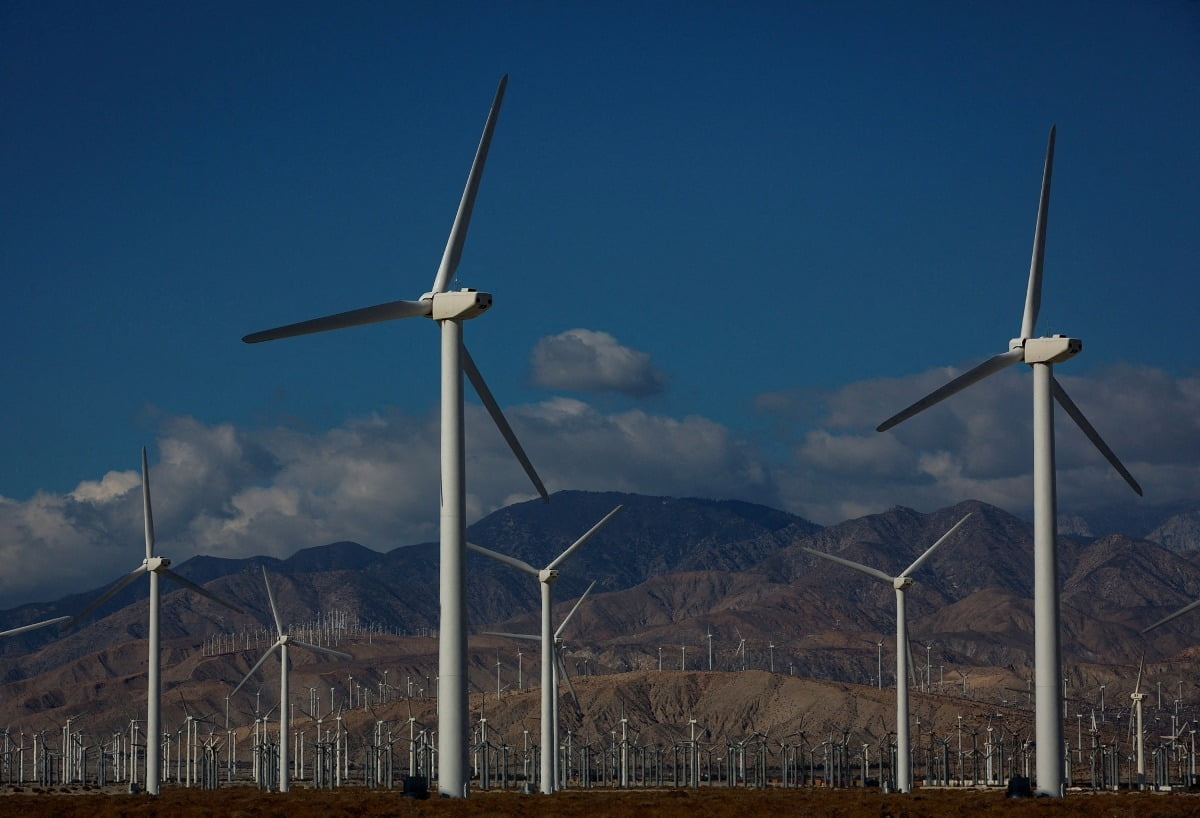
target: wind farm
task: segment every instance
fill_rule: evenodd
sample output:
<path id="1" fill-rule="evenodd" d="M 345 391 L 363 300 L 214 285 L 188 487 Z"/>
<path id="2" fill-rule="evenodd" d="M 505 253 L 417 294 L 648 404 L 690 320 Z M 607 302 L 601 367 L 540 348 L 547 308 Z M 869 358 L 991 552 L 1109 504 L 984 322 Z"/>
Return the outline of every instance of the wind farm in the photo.
<path id="1" fill-rule="evenodd" d="M 739 565 L 700 570 L 662 530 L 729 518 L 752 530 L 761 512 L 735 505 L 571 492 L 551 499 L 576 519 L 618 499 L 623 509 L 565 563 L 573 577 L 604 576 L 605 588 L 564 577 L 566 598 L 555 605 L 554 621 L 578 623 L 578 637 L 560 659 L 571 675 L 578 706 L 564 710 L 555 746 L 557 792 L 616 798 L 626 791 L 777 792 L 858 798 L 866 791 L 902 796 L 894 688 L 877 686 L 877 630 L 895 592 L 863 597 L 856 574 L 811 552 L 860 555 L 895 548 L 923 586 L 909 605 L 909 630 L 928 649 L 901 655 L 913 724 L 908 771 L 918 792 L 996 793 L 1036 763 L 1035 713 L 1022 670 L 1032 658 L 1031 576 L 1032 528 L 994 508 L 973 502 L 928 515 L 901 509 L 793 536 L 801 521 L 776 518 L 753 539 L 778 536 L 775 546 L 750 557 L 744 544 L 720 541 L 710 553 L 743 553 Z M 435 580 L 425 558 L 433 543 L 373 556 L 333 546 L 272 565 L 271 575 L 287 578 L 285 598 L 264 590 L 262 564 L 224 566 L 228 573 L 207 582 L 213 592 L 262 612 L 261 622 L 220 620 L 181 592 L 168 597 L 167 620 L 187 625 L 169 630 L 164 706 L 164 790 L 251 788 L 269 795 L 280 786 L 280 724 L 288 725 L 288 787 L 300 793 L 402 791 L 404 780 L 436 779 L 437 631 L 433 625 L 386 626 L 393 575 L 419 587 Z M 1080 715 L 1078 732 L 1070 728 L 1066 769 L 1073 791 L 1137 790 L 1136 693 L 1146 710 L 1146 789 L 1185 788 L 1191 763 L 1189 726 L 1200 712 L 1200 697 L 1183 685 L 1194 667 L 1185 635 L 1165 633 L 1143 668 L 1119 661 L 1141 637 L 1139 621 L 1120 624 L 1095 590 L 1132 543 L 1116 541 L 1087 548 L 1068 537 L 1063 549 L 1070 631 L 1080 642 L 1066 651 L 1066 708 Z M 501 561 L 481 560 L 465 591 L 472 628 L 468 656 L 472 798 L 541 787 L 541 684 L 536 654 L 526 653 L 523 683 L 505 663 L 498 680 L 494 657 L 511 652 L 510 633 L 535 633 L 541 617 L 530 583 Z M 132 739 L 124 702 L 104 692 L 124 684 L 125 672 L 110 677 L 99 691 L 46 708 L 29 695 L 39 688 L 70 690 L 53 672 L 9 686 L 0 713 L 24 735 L 27 760 L 36 733 L 56 776 L 60 732 L 67 728 L 79 750 L 66 788 L 125 786 L 130 746 L 144 753 L 144 728 Z M 481 521 L 468 535 L 532 565 L 550 563 L 562 553 L 562 540 L 530 533 L 546 506 L 536 499 Z M 290 675 L 291 707 L 280 708 L 274 684 L 251 685 L 282 634 L 334 653 L 297 664 Z M 714 669 L 657 667 L 657 646 L 705 639 L 712 634 Z M 124 655 L 118 622 L 139 617 L 136 604 L 113 614 L 101 633 L 118 634 L 113 645 L 81 657 L 82 665 L 118 669 Z M 962 570 L 996 564 L 1021 530 L 1009 564 L 1026 566 L 1015 583 Z M 681 556 L 664 570 L 635 560 L 652 541 Z M 304 601 L 358 587 L 344 610 L 314 610 Z M 1173 602 L 1143 611 L 1140 622 L 1156 622 Z M 1101 660 L 1094 652 L 1113 631 L 1122 635 Z M 1164 548 L 1141 543 L 1169 564 L 1180 565 Z M 48 774 L 26 763 L 26 786 Z M 613 553 L 633 572 L 614 574 Z M 1009 622 L 1030 623 L 1015 636 Z M 1097 547 L 1112 556 L 1096 564 Z"/>
<path id="2" fill-rule="evenodd" d="M 0 229 L 9 284 L 0 459 L 0 789 L 13 812 L 40 814 L 696 814 L 960 815 L 1005 812 L 1190 814 L 1199 789 L 1200 655 L 1193 612 L 1200 602 L 1200 391 L 1196 384 L 1194 198 L 1200 167 L 1192 144 L 1195 10 L 1123 8 L 1081 18 L 1058 9 L 927 10 L 776 7 L 598 10 L 585 8 L 349 9 L 337 18 L 269 4 L 220 15 L 207 8 L 81 10 L 68 26 L 54 7 L 14 7 L 0 28 L 7 106 Z M 964 360 L 1016 313 L 1018 280 L 1026 285 L 1019 325 L 1005 349 L 982 363 Z M 1041 171 L 1028 275 L 1023 239 Z"/>

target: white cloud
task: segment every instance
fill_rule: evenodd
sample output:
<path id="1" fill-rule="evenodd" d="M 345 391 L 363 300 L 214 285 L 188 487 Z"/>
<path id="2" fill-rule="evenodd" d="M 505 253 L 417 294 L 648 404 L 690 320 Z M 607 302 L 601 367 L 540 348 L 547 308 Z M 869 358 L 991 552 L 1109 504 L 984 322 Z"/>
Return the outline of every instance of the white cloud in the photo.
<path id="1" fill-rule="evenodd" d="M 132 489 L 140 485 L 141 481 L 140 476 L 137 471 L 109 471 L 100 481 L 82 481 L 68 496 L 71 500 L 94 502 L 101 502 L 122 496 Z"/>
<path id="2" fill-rule="evenodd" d="M 959 373 L 952 369 L 935 369 L 904 378 L 857 382 L 825 394 L 773 393 L 757 405 L 785 424 L 792 420 L 807 427 L 790 468 L 785 466 L 779 482 L 786 507 L 822 522 L 843 519 L 864 508 L 875 510 L 898 504 L 929 510 L 970 498 L 982 500 L 1027 516 L 1032 506 L 1032 401 L 1029 371 L 1016 366 L 954 396 L 883 434 L 873 431 L 877 424 Z M 1055 413 L 1059 508 L 1065 514 L 1117 504 L 1195 502 L 1200 501 L 1200 378 L 1175 378 L 1152 368 L 1120 366 L 1087 377 L 1055 376 L 1145 489 L 1146 500 L 1139 500 L 1064 413 Z"/>
<path id="3" fill-rule="evenodd" d="M 531 381 L 544 388 L 584 392 L 609 391 L 636 397 L 644 397 L 661 393 L 665 385 L 665 376 L 652 365 L 648 354 L 622 345 L 609 333 L 585 329 L 572 329 L 559 334 L 542 338 L 535 346 L 531 354 Z"/>
<path id="4" fill-rule="evenodd" d="M 631 491 L 643 494 L 743 499 L 768 504 L 828 524 L 900 504 L 931 511 L 972 497 L 1026 515 L 1032 500 L 1029 374 L 1014 368 L 881 435 L 873 430 L 878 421 L 945 381 L 945 369 L 904 378 L 858 382 L 824 394 L 777 393 L 761 402 L 791 433 L 792 449 L 756 444 L 718 422 L 699 416 L 674 417 L 637 410 L 607 412 L 581 400 L 561 397 L 506 409 L 506 414 L 550 491 L 572 489 Z M 289 428 L 243 429 L 176 416 L 163 423 L 150 460 L 158 550 L 178 563 L 198 553 L 237 558 L 261 553 L 284 557 L 306 547 L 347 539 L 381 550 L 438 538 L 439 434 L 437 413 L 419 417 L 386 410 L 318 433 Z M 1142 484 L 1148 499 L 1139 501 L 1062 412 L 1057 436 L 1060 511 L 1065 514 L 1200 499 L 1200 378 L 1174 378 L 1152 368 L 1118 367 L 1087 378 L 1062 377 L 1063 385 Z M 0 573 L 0 597 L 7 606 L 97 586 L 137 566 L 143 553 L 139 474 L 113 471 L 62 496 L 40 493 L 23 502 L 0 498 L 0 560 L 11 569 Z M 467 404 L 467 509 L 471 521 L 510 503 L 534 497 L 532 487 L 483 408 Z"/>

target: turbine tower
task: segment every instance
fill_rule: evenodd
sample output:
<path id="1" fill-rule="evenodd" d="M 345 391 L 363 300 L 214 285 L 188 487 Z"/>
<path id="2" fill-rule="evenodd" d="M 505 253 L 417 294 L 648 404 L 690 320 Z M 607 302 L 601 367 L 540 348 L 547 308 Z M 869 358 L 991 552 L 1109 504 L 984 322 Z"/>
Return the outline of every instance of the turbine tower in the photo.
<path id="1" fill-rule="evenodd" d="M 912 574 L 957 530 L 971 517 L 969 512 L 923 553 L 907 568 L 898 575 L 893 577 L 884 572 L 844 558 L 806 547 L 803 549 L 814 555 L 849 567 L 894 587 L 896 600 L 896 669 L 897 691 L 896 733 L 897 737 L 897 766 L 896 785 L 899 792 L 910 793 L 912 785 L 909 740 L 908 670 L 905 660 L 909 659 L 905 592 L 913 585 Z"/>
<path id="2" fill-rule="evenodd" d="M 348 660 L 354 659 L 350 654 L 306 642 L 284 633 L 265 567 L 263 565 L 262 572 L 271 611 L 276 626 L 278 638 L 247 673 L 229 695 L 234 696 L 241 688 L 278 647 L 280 653 L 281 671 L 279 707 L 279 763 L 278 774 L 279 792 L 284 793 L 289 791 L 289 706 L 289 668 L 288 649 L 290 645 Z"/>
<path id="3" fill-rule="evenodd" d="M 144 520 L 145 558 L 140 566 L 119 580 L 97 599 L 62 626 L 65 630 L 73 627 L 143 574 L 149 574 L 148 686 L 146 730 L 146 768 L 145 785 L 147 794 L 158 795 L 160 788 L 160 763 L 161 751 L 160 708 L 161 704 L 159 612 L 160 597 L 159 582 L 160 573 L 187 588 L 239 613 L 244 613 L 241 609 L 169 569 L 171 560 L 153 555 L 155 546 L 147 455 L 144 447 L 141 454 L 142 485 Z"/>
<path id="4" fill-rule="evenodd" d="M 541 613 L 542 711 L 541 738 L 543 750 L 541 764 L 541 791 L 548 794 L 553 792 L 557 780 L 554 775 L 555 752 L 546 752 L 546 748 L 553 748 L 554 700 L 551 695 L 554 690 L 553 670 L 554 664 L 554 637 L 551 620 L 552 604 L 552 586 L 558 577 L 558 567 L 605 525 L 623 506 L 618 505 L 553 560 L 543 569 L 537 569 L 525 561 L 470 543 L 466 546 L 472 550 L 509 565 L 537 578 L 541 588 Z"/>
<path id="5" fill-rule="evenodd" d="M 1145 789 L 1146 776 L 1145 759 L 1145 747 L 1143 723 L 1143 702 L 1147 694 L 1140 692 L 1140 682 L 1143 674 L 1144 662 L 1144 654 L 1139 664 L 1135 689 L 1130 697 L 1134 705 L 1137 736 L 1136 737 L 1136 763 L 1137 785 L 1138 790 Z"/>
<path id="6" fill-rule="evenodd" d="M 438 786 L 441 795 L 464 798 L 468 793 L 467 765 L 469 720 L 464 583 L 465 507 L 465 456 L 462 376 L 464 372 L 544 501 L 549 499 L 544 487 L 463 343 L 463 323 L 492 307 L 492 294 L 465 289 L 453 292 L 448 289 L 459 264 L 475 200 L 507 82 L 507 74 L 500 80 L 431 291 L 414 301 L 399 300 L 279 327 L 245 336 L 243 342 L 254 343 L 401 318 L 426 317 L 439 323 L 441 339 L 441 415 L 440 566 Z"/>
<path id="7" fill-rule="evenodd" d="M 1081 352 L 1083 341 L 1061 335 L 1033 337 L 1041 300 L 1043 261 L 1056 130 L 1052 127 L 1049 133 L 1025 304 L 1019 337 L 1009 340 L 1009 351 L 995 355 L 880 424 L 876 431 L 885 431 L 987 377 L 1021 361 L 1032 366 L 1033 377 L 1034 587 L 1036 699 L 1036 745 L 1044 750 L 1063 746 L 1061 663 L 1058 584 L 1056 554 L 1056 501 L 1053 402 L 1057 402 L 1139 496 L 1143 493 L 1139 485 L 1053 376 L 1052 366 Z M 1036 773 L 1038 794 L 1060 797 L 1064 794 L 1063 755 L 1052 750 L 1037 753 Z"/>

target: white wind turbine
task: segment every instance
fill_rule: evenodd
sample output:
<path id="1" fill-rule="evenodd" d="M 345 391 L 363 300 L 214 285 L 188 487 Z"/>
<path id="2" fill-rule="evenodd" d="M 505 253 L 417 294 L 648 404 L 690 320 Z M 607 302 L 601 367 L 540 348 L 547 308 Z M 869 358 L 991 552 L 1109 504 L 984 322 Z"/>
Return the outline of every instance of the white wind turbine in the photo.
<path id="1" fill-rule="evenodd" d="M 909 792 L 912 786 L 909 741 L 908 672 L 907 662 L 909 658 L 905 593 L 913 584 L 912 574 L 957 530 L 968 520 L 972 513 L 968 513 L 923 553 L 907 568 L 895 577 L 884 572 L 847 559 L 806 547 L 803 549 L 816 556 L 844 565 L 881 581 L 894 588 L 896 601 L 896 670 L 897 702 L 896 728 L 897 744 L 897 766 L 896 785 L 899 792 Z"/>
<path id="2" fill-rule="evenodd" d="M 506 74 L 499 83 L 431 291 L 414 301 L 400 300 L 306 321 L 244 336 L 247 344 L 401 318 L 426 317 L 439 323 L 441 338 L 441 393 L 440 588 L 438 782 L 440 794 L 455 797 L 467 796 L 468 716 L 466 657 L 466 620 L 464 588 L 465 498 L 465 466 L 463 372 L 469 378 L 481 400 L 543 499 L 548 500 L 547 492 L 464 345 L 462 323 L 491 308 L 492 294 L 465 289 L 453 292 L 448 289 L 459 264 L 479 184 L 507 82 Z"/>
<path id="3" fill-rule="evenodd" d="M 1061 335 L 1033 338 L 1041 300 L 1043 261 L 1056 130 L 1052 126 L 1048 140 L 1025 304 L 1019 337 L 1009 340 L 1009 351 L 995 355 L 880 424 L 876 431 L 885 431 L 988 376 L 1022 361 L 1032 367 L 1033 377 L 1035 677 L 1036 745 L 1043 748 L 1063 746 L 1058 585 L 1056 554 L 1056 501 L 1053 403 L 1055 399 L 1138 495 L 1143 491 L 1052 374 L 1052 366 L 1081 352 L 1083 341 Z M 1063 757 L 1054 751 L 1037 753 L 1037 793 L 1061 798 L 1064 791 Z"/>
<path id="4" fill-rule="evenodd" d="M 1143 674 L 1144 662 L 1144 654 L 1139 664 L 1135 689 L 1130 698 L 1134 704 L 1136 729 L 1137 733 L 1136 742 L 1136 760 L 1137 786 L 1139 790 L 1145 788 L 1145 748 L 1143 722 L 1143 702 L 1147 694 L 1140 692 L 1140 682 Z"/>
<path id="5" fill-rule="evenodd" d="M 595 585 L 594 580 L 579 598 L 551 636 L 553 662 L 547 675 L 544 650 L 543 649 L 542 682 L 542 747 L 559 747 L 559 679 L 565 680 L 577 707 L 579 703 L 563 657 L 566 648 L 560 635 Z M 557 752 L 546 753 L 543 749 L 541 765 L 541 780 L 540 791 L 545 794 L 553 793 L 557 788 L 559 770 Z M 536 641 L 544 645 L 545 641 L 543 635 L 488 631 L 483 631 L 487 635 L 498 636 L 521 640 Z M 547 711 L 547 691 L 550 691 L 550 707 Z M 549 723 L 549 745 L 547 743 L 546 727 Z M 550 760 L 545 759 L 547 755 L 553 756 Z"/>
<path id="6" fill-rule="evenodd" d="M 541 588 L 541 623 L 542 697 L 541 706 L 542 710 L 541 737 L 543 751 L 541 764 L 542 776 L 541 792 L 552 793 L 555 782 L 554 771 L 555 753 L 545 749 L 555 747 L 554 734 L 557 723 L 555 717 L 555 703 L 556 699 L 553 676 L 554 660 L 554 637 L 551 620 L 552 608 L 552 586 L 558 577 L 558 567 L 606 524 L 623 506 L 618 505 L 553 560 L 544 568 L 539 570 L 523 560 L 470 543 L 466 546 L 472 550 L 509 565 L 537 578 Z"/>
<path id="7" fill-rule="evenodd" d="M 97 599 L 65 624 L 64 629 L 73 627 L 143 574 L 149 574 L 148 686 L 146 730 L 146 768 L 145 785 L 147 793 L 157 795 L 160 790 L 160 771 L 161 745 L 157 738 L 160 734 L 160 709 L 161 705 L 159 611 L 160 603 L 159 576 L 163 575 L 183 586 L 239 613 L 244 613 L 241 609 L 169 569 L 171 560 L 154 555 L 155 542 L 146 451 L 144 447 L 141 452 L 142 487 L 144 520 L 145 558 L 137 568 L 119 580 Z"/>
<path id="8" fill-rule="evenodd" d="M 262 571 L 272 615 L 276 626 L 278 638 L 252 667 L 229 695 L 234 696 L 274 651 L 278 648 L 280 652 L 281 671 L 279 709 L 279 792 L 289 792 L 289 702 L 289 666 L 288 647 L 294 646 L 348 660 L 354 658 L 346 653 L 306 642 L 284 633 L 265 567 L 263 565 Z"/>

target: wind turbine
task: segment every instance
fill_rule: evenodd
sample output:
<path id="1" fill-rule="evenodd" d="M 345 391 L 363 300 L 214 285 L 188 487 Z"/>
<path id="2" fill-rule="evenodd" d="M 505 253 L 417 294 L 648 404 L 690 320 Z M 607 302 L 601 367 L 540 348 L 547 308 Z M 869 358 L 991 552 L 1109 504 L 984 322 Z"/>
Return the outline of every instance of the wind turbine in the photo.
<path id="1" fill-rule="evenodd" d="M 143 574 L 149 575 L 148 683 L 146 733 L 146 769 L 145 784 L 147 794 L 158 795 L 160 790 L 160 708 L 161 704 L 159 611 L 160 601 L 159 579 L 160 574 L 187 588 L 239 613 L 244 613 L 241 609 L 169 569 L 170 559 L 154 555 L 155 544 L 147 456 L 144 446 L 141 453 L 142 487 L 144 519 L 145 557 L 140 566 L 119 580 L 97 599 L 62 626 L 65 630 L 73 627 Z"/>
<path id="2" fill-rule="evenodd" d="M 969 512 L 923 553 L 907 568 L 898 575 L 893 577 L 884 572 L 847 559 L 806 547 L 803 549 L 814 555 L 846 566 L 886 583 L 894 588 L 896 600 L 896 625 L 897 747 L 897 776 L 896 787 L 899 792 L 909 792 L 912 785 L 909 743 L 908 672 L 906 660 L 909 658 L 905 593 L 913 584 L 912 574 L 957 530 L 971 517 Z"/>
<path id="3" fill-rule="evenodd" d="M 291 645 L 348 660 L 354 659 L 349 654 L 329 648 L 311 644 L 284 633 L 265 567 L 263 565 L 262 571 L 271 611 L 277 630 L 278 638 L 247 673 L 229 695 L 233 697 L 273 652 L 278 648 L 280 652 L 281 671 L 279 709 L 279 792 L 289 792 L 289 708 L 288 649 Z"/>
<path id="4" fill-rule="evenodd" d="M 624 506 L 618 505 L 542 569 L 537 569 L 523 560 L 470 543 L 466 546 L 472 550 L 516 568 L 537 578 L 541 588 L 541 605 L 542 715 L 541 736 L 543 752 L 541 765 L 542 775 L 542 793 L 553 793 L 555 753 L 545 749 L 556 747 L 551 742 L 553 738 L 552 718 L 554 707 L 552 695 L 554 655 L 554 637 L 551 620 L 552 606 L 552 587 L 558 576 L 558 567 L 606 524 Z"/>
<path id="5" fill-rule="evenodd" d="M 1134 691 L 1130 696 L 1134 705 L 1137 734 L 1136 738 L 1137 786 L 1139 790 L 1145 789 L 1145 748 L 1143 724 L 1143 702 L 1147 694 L 1140 692 L 1140 682 L 1143 674 L 1144 664 L 1144 653 L 1140 661 Z"/>
<path id="6" fill-rule="evenodd" d="M 547 662 L 545 632 L 541 635 L 488 631 L 482 632 L 488 635 L 541 642 L 542 646 L 541 758 L 540 791 L 544 794 L 550 794 L 558 789 L 558 757 L 555 748 L 559 747 L 559 675 L 567 682 L 569 691 L 578 709 L 579 702 L 564 661 L 561 635 L 567 625 L 596 583 L 592 581 L 551 636 L 551 659 Z"/>
<path id="7" fill-rule="evenodd" d="M 1056 497 L 1053 404 L 1055 400 L 1139 496 L 1143 492 L 1138 484 L 1052 374 L 1052 366 L 1081 352 L 1082 340 L 1061 335 L 1033 337 L 1040 306 L 1046 230 L 1056 129 L 1049 132 L 1025 303 L 1019 337 L 1010 340 L 1008 351 L 995 355 L 880 424 L 876 431 L 885 431 L 971 385 L 1020 361 L 1030 365 L 1033 373 L 1034 584 L 1036 700 L 1036 745 L 1044 749 L 1063 746 L 1059 599 L 1056 552 Z M 1064 792 L 1063 758 L 1056 752 L 1039 752 L 1036 767 L 1038 793 L 1060 798 Z"/>
<path id="8" fill-rule="evenodd" d="M 465 496 L 464 398 L 462 376 L 465 372 L 500 431 L 543 499 L 549 500 L 544 487 L 463 343 L 463 322 L 481 314 L 492 306 L 492 294 L 468 289 L 453 292 L 448 289 L 459 264 L 475 200 L 507 82 L 507 74 L 500 80 L 431 291 L 414 301 L 399 300 L 279 327 L 245 336 L 243 342 L 254 343 L 401 318 L 426 317 L 439 323 L 441 338 L 441 393 L 440 588 L 438 782 L 440 794 L 459 798 L 467 795 L 468 720 L 465 598 L 464 593 Z"/>

